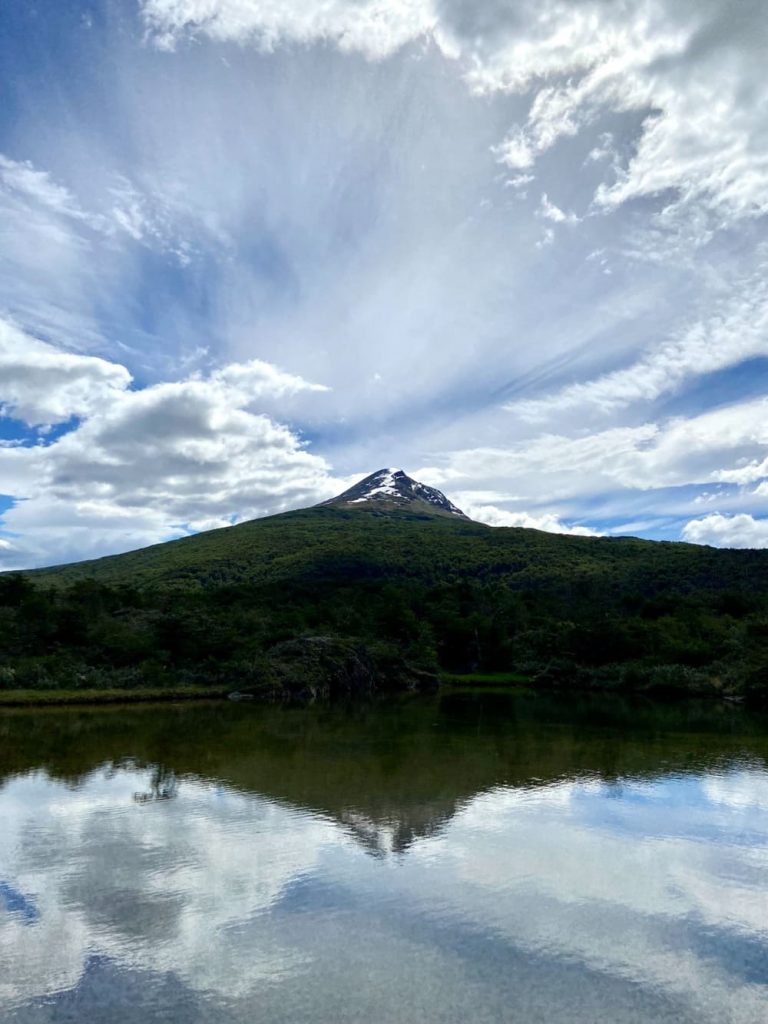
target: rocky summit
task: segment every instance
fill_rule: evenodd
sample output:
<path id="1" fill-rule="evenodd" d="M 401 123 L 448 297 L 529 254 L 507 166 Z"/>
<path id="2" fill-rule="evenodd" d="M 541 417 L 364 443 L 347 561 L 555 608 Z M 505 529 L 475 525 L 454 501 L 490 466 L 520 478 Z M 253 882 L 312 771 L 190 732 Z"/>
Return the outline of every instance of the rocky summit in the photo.
<path id="1" fill-rule="evenodd" d="M 338 496 L 322 503 L 322 505 L 387 511 L 400 510 L 452 516 L 467 519 L 469 518 L 440 491 L 413 479 L 400 469 L 385 468 L 373 473 Z"/>

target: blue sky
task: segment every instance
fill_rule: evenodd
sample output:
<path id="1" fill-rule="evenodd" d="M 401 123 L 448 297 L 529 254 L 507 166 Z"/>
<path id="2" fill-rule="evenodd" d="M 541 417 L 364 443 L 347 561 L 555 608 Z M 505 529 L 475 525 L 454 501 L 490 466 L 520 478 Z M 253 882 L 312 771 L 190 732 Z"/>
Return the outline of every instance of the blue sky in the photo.
<path id="1" fill-rule="evenodd" d="M 338 0 L 322 5 L 299 0 L 154 0 L 57 4 L 7 0 L 0 10 L 0 412 L 0 566 L 12 568 L 98 555 L 322 500 L 380 466 L 395 465 L 440 488 L 474 517 L 493 524 L 582 532 L 621 533 L 733 546 L 768 546 L 768 238 L 768 86 L 762 68 L 768 29 L 761 2 L 704 0 L 481 0 Z"/>

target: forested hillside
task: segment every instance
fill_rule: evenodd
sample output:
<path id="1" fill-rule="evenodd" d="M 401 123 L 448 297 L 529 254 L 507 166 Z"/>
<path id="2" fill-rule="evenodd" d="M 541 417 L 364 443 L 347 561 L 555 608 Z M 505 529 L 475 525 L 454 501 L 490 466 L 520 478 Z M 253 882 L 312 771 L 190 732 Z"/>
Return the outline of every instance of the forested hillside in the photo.
<path id="1" fill-rule="evenodd" d="M 372 685 L 413 685 L 433 672 L 517 672 L 539 687 L 574 686 L 726 694 L 760 701 L 768 691 L 768 552 L 728 550 L 618 538 L 581 538 L 521 529 L 492 528 L 463 519 L 399 510 L 350 510 L 330 506 L 284 514 L 105 559 L 0 578 L 0 684 L 6 687 L 157 686 L 215 682 L 272 693 L 309 689 L 332 690 L 337 678 L 350 690 L 364 677 Z"/>

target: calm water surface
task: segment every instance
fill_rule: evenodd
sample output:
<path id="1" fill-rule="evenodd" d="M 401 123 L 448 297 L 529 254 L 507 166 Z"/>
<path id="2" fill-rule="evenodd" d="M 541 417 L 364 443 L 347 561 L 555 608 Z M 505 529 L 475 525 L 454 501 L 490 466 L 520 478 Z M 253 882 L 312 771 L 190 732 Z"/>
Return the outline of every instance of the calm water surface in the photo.
<path id="1" fill-rule="evenodd" d="M 162 1022 L 190 1024 L 446 1022 L 764 1024 L 768 1017 L 768 724 L 735 708 L 666 707 L 456 694 L 377 707 L 290 710 L 231 704 L 0 713 L 0 1020 L 4 1024 Z"/>

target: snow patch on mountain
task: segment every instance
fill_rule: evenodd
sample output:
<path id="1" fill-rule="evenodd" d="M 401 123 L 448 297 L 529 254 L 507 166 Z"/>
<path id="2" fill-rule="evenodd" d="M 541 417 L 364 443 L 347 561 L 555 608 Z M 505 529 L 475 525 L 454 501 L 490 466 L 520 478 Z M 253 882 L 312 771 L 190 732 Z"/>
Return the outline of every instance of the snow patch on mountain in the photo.
<path id="1" fill-rule="evenodd" d="M 397 479 L 398 474 L 406 479 L 408 479 L 402 470 L 394 469 L 381 470 L 376 476 L 381 480 L 376 486 L 370 489 L 365 497 L 373 497 L 379 494 L 383 494 L 391 496 L 397 496 L 401 493 L 398 488 Z"/>
<path id="2" fill-rule="evenodd" d="M 399 508 L 427 506 L 429 510 L 442 514 L 447 514 L 466 519 L 465 514 L 440 491 L 412 479 L 402 469 L 386 468 L 373 473 L 337 497 L 321 504 L 328 505 L 354 505 L 379 504 Z"/>

